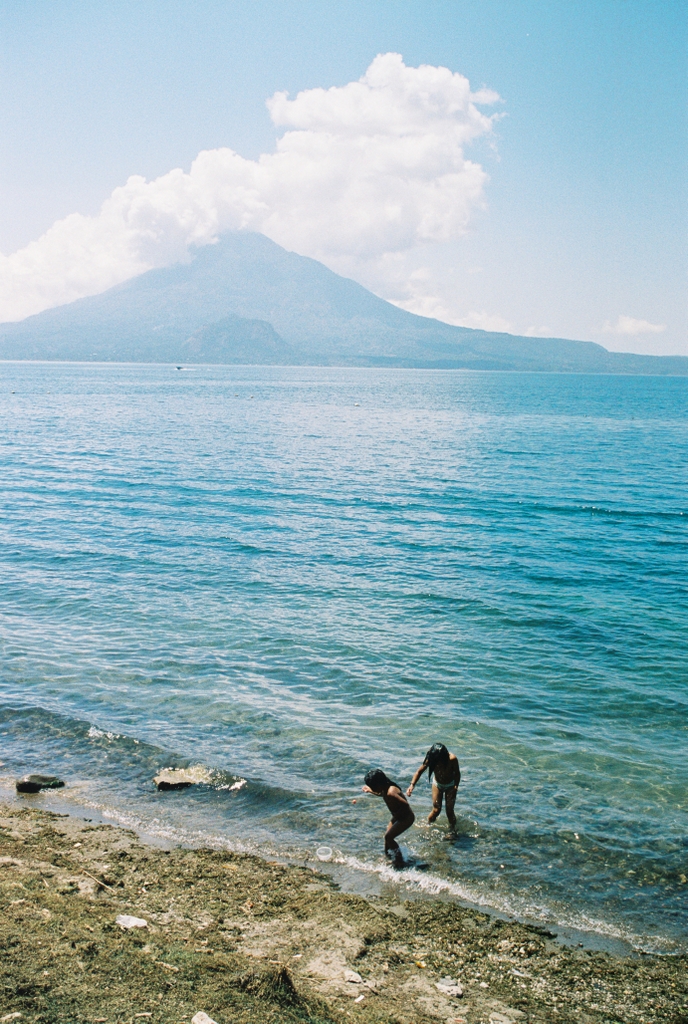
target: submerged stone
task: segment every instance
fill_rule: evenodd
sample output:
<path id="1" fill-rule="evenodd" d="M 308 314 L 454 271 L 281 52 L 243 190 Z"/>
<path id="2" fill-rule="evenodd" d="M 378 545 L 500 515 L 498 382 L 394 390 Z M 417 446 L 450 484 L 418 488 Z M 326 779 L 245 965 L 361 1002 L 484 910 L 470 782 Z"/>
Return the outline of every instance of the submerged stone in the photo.
<path id="1" fill-rule="evenodd" d="M 199 784 L 210 784 L 212 780 L 210 771 L 202 765 L 179 769 L 170 768 L 161 770 L 153 779 L 158 790 L 170 790 L 187 788 Z"/>
<path id="2" fill-rule="evenodd" d="M 52 789 L 64 787 L 65 783 L 62 780 L 55 776 L 39 774 L 29 774 L 16 782 L 16 791 L 22 793 L 37 793 L 42 789 Z"/>

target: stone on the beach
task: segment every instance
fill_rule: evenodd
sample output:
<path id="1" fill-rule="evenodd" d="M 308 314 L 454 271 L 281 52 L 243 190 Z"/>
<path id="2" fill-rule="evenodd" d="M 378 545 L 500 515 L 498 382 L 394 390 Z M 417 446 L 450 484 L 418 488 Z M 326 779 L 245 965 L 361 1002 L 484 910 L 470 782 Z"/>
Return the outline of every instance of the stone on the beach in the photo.
<path id="1" fill-rule="evenodd" d="M 362 984 L 363 980 L 362 976 L 356 972 L 350 969 L 345 969 L 343 975 L 346 982 L 357 984 Z"/>
<path id="2" fill-rule="evenodd" d="M 118 915 L 115 923 L 125 930 L 136 928 L 143 928 L 147 927 L 147 922 L 146 920 L 129 915 Z"/>
<path id="3" fill-rule="evenodd" d="M 163 769 L 153 778 L 158 790 L 172 790 L 186 788 L 199 784 L 209 784 L 213 781 L 210 771 L 202 765 L 198 765 L 189 768 L 177 769 L 171 768 Z"/>
<path id="4" fill-rule="evenodd" d="M 52 789 L 64 787 L 65 783 L 56 776 L 37 774 L 29 774 L 16 782 L 16 791 L 22 793 L 37 793 L 42 789 Z"/>
<path id="5" fill-rule="evenodd" d="M 191 1024 L 217 1024 L 214 1020 L 203 1011 L 197 1012 L 192 1019 Z"/>
<path id="6" fill-rule="evenodd" d="M 446 995 L 450 996 L 459 997 L 463 995 L 463 989 L 460 983 L 449 977 L 443 977 L 435 986 L 439 991 Z"/>

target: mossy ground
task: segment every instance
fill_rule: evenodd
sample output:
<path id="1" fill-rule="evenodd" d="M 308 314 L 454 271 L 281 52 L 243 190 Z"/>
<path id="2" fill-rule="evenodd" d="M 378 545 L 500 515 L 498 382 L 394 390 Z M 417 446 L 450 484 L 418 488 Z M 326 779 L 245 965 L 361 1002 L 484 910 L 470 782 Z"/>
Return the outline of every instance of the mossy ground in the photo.
<path id="1" fill-rule="evenodd" d="M 549 1024 L 554 1021 L 588 1024 L 688 1024 L 688 990 L 686 957 L 619 957 L 559 946 L 546 934 L 516 923 L 499 921 L 452 904 L 424 900 L 393 905 L 343 894 L 325 877 L 312 871 L 209 850 L 162 850 L 145 846 L 132 833 L 40 811 L 0 806 L 0 1018 L 18 1012 L 17 1024 L 185 1024 L 201 1009 L 220 1024 L 330 1024 L 354 1021 L 382 1024 L 428 1024 L 439 1021 L 472 1024 Z M 122 913 L 145 919 L 148 927 L 124 932 L 114 921 Z M 436 985 L 445 977 L 460 981 L 465 993 L 460 998 L 443 993 Z"/>

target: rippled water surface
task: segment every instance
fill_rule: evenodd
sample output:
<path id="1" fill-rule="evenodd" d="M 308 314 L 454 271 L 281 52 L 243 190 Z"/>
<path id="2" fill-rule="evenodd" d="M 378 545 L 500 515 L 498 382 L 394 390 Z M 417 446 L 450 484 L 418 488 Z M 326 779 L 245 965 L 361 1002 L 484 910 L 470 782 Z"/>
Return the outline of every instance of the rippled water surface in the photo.
<path id="1" fill-rule="evenodd" d="M 0 774 L 6 781 L 27 770 L 54 770 L 68 781 L 65 799 L 157 833 L 301 857 L 325 842 L 356 872 L 382 872 L 381 839 L 386 820 L 382 803 L 359 793 L 363 772 L 378 763 L 405 786 L 430 743 L 440 739 L 460 756 L 459 836 L 449 837 L 445 821 L 409 832 L 405 844 L 426 867 L 398 875 L 400 885 L 447 892 L 521 916 L 593 930 L 657 950 L 685 949 L 687 920 L 688 379 L 317 368 L 194 367 L 0 363 L 1 464 L 0 559 Z M 201 764 L 213 770 L 213 786 L 159 795 L 150 781 L 157 768 Z M 423 781 L 412 798 L 419 822 L 429 810 L 429 788 Z"/>

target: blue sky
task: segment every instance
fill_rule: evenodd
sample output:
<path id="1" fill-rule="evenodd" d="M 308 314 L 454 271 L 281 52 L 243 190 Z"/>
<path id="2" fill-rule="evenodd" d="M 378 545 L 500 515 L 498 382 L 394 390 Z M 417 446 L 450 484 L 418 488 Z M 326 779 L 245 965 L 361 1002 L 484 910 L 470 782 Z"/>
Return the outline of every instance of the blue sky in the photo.
<path id="1" fill-rule="evenodd" d="M 275 93 L 342 87 L 361 78 L 377 54 L 399 53 L 406 67 L 443 66 L 469 79 L 473 92 L 485 86 L 502 99 L 481 111 L 498 116 L 489 129 L 463 145 L 464 156 L 487 173 L 466 224 L 449 239 L 432 238 L 374 264 L 325 247 L 302 232 L 276 236 L 290 247 L 321 258 L 409 309 L 439 313 L 456 322 L 529 333 L 590 339 L 620 350 L 688 354 L 688 304 L 685 278 L 688 230 L 687 14 L 684 2 L 627 0 L 535 2 L 508 0 L 293 2 L 151 2 L 33 2 L 2 0 L 0 7 L 0 250 L 6 257 L 38 239 L 58 220 L 76 212 L 94 218 L 105 200 L 133 174 L 153 181 L 176 167 L 187 172 L 200 151 L 228 147 L 251 162 L 272 151 L 284 129 L 273 124 L 265 101 Z M 39 265 L 48 277 L 60 255 L 53 247 Z"/>

